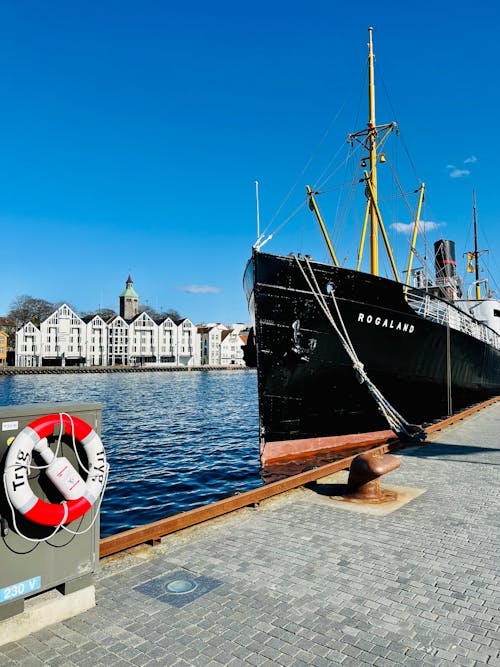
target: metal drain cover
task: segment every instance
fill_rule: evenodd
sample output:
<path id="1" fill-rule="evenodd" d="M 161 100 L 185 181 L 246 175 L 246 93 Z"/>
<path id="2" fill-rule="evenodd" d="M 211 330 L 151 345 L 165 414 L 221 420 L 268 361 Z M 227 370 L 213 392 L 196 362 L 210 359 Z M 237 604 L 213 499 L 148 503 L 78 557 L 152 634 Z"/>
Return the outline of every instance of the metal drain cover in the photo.
<path id="1" fill-rule="evenodd" d="M 197 583 L 191 580 L 187 579 L 175 579 L 168 582 L 165 586 L 165 592 L 169 593 L 178 594 L 185 594 L 190 592 L 197 588 Z"/>
<path id="2" fill-rule="evenodd" d="M 133 589 L 147 596 L 169 604 L 176 607 L 181 607 L 200 597 L 220 585 L 221 582 L 212 578 L 200 575 L 195 575 L 185 570 L 170 572 L 133 587 Z"/>

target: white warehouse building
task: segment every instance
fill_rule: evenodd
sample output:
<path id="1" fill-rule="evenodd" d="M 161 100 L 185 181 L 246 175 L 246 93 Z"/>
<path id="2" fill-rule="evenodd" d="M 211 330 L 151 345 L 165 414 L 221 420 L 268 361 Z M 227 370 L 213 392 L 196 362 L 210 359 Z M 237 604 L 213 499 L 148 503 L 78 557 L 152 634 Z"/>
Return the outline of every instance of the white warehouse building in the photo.
<path id="1" fill-rule="evenodd" d="M 133 287 L 133 282 L 129 275 L 126 284 L 126 288 L 120 296 L 120 314 L 106 321 L 99 315 L 79 316 L 65 303 L 58 308 L 37 327 L 31 321 L 25 324 L 16 332 L 16 366 L 26 367 L 43 366 L 130 366 L 159 365 L 163 366 L 244 365 L 242 347 L 246 342 L 243 325 L 224 326 L 219 324 L 208 326 L 197 326 L 186 317 L 176 322 L 169 317 L 157 322 L 146 312 L 139 312 L 139 298 Z"/>

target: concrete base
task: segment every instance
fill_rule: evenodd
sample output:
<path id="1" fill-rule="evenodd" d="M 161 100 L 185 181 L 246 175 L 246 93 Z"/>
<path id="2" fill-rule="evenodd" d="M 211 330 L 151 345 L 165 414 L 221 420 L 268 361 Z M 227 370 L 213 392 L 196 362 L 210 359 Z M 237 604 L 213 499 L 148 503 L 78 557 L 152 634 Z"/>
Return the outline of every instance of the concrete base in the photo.
<path id="1" fill-rule="evenodd" d="M 402 507 L 415 498 L 426 492 L 425 489 L 397 486 L 393 484 L 387 483 L 384 477 L 381 478 L 381 486 L 383 490 L 395 493 L 395 499 L 379 504 L 372 504 L 359 501 L 346 501 L 341 499 L 341 496 L 336 493 L 337 488 L 341 485 L 347 484 L 349 471 L 340 471 L 317 481 L 316 492 L 312 491 L 310 493 L 316 493 L 315 501 L 328 504 L 336 508 L 379 516 L 385 516 Z"/>
<path id="2" fill-rule="evenodd" d="M 39 630 L 77 615 L 94 607 L 96 603 L 95 598 L 95 586 L 91 585 L 71 593 L 64 595 L 55 589 L 46 592 L 25 601 L 23 612 L 0 622 L 0 646 L 19 640 Z"/>

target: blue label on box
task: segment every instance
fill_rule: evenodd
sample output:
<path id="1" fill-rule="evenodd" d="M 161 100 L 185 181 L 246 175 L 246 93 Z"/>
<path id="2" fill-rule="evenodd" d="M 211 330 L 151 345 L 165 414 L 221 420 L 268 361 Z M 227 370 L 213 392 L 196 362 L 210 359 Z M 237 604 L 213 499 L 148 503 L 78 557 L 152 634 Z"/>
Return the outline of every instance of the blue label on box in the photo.
<path id="1" fill-rule="evenodd" d="M 0 589 L 0 603 L 7 602 L 16 598 L 29 595 L 41 587 L 41 576 L 37 576 L 30 579 L 20 582 L 11 585 Z"/>

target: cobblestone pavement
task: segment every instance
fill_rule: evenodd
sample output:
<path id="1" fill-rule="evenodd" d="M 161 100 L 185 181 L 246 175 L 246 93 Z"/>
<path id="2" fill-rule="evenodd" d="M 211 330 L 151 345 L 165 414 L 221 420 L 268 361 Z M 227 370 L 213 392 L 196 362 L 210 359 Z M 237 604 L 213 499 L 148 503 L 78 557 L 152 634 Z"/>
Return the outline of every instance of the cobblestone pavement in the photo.
<path id="1" fill-rule="evenodd" d="M 389 515 L 377 516 L 342 508 L 309 489 L 301 489 L 252 509 L 246 509 L 200 527 L 165 538 L 160 547 L 138 549 L 136 554 L 104 561 L 96 582 L 98 606 L 93 610 L 0 648 L 0 665 L 76 665 L 94 667 L 106 665 L 199 665 L 203 667 L 247 665 L 323 666 L 336 665 L 486 665 L 500 667 L 499 466 L 500 403 L 433 437 L 433 441 L 400 454 L 401 467 L 383 482 L 426 490 L 423 494 Z"/>

